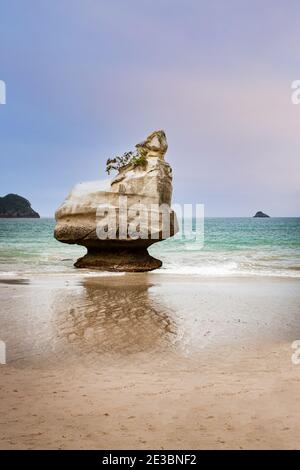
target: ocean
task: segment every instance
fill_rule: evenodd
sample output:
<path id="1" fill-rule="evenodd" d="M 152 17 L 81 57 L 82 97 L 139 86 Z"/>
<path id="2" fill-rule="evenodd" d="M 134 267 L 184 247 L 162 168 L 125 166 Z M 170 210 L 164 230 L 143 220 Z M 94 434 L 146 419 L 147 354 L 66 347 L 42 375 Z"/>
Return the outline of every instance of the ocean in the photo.
<path id="1" fill-rule="evenodd" d="M 154 272 L 161 273 L 203 276 L 259 276 L 300 277 L 300 218 L 206 218 L 204 225 L 204 246 L 192 239 L 176 239 L 172 238 L 154 245 L 150 247 L 149 252 L 163 261 L 163 267 Z M 52 237 L 56 220 L 49 218 L 39 219 L 0 219 L 0 276 L 31 275 L 46 273 L 61 274 L 65 273 L 69 275 L 79 273 L 72 265 L 77 258 L 85 254 L 86 249 L 78 246 L 72 246 L 60 243 Z"/>

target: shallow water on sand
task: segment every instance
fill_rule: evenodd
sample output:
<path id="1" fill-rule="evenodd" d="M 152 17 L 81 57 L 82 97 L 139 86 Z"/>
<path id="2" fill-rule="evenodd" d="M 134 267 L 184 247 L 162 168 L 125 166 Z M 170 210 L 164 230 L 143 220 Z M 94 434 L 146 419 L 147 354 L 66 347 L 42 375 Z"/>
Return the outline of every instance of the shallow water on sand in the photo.
<path id="1" fill-rule="evenodd" d="M 293 341 L 300 338 L 299 308 L 300 304 L 299 280 L 282 279 L 214 279 L 199 282 L 199 278 L 189 278 L 188 283 L 184 276 L 164 276 L 163 283 L 161 276 L 133 274 L 122 276 L 95 278 L 78 278 L 67 281 L 63 278 L 48 277 L 0 280 L 0 293 L 2 300 L 0 323 L 0 338 L 6 342 L 8 361 L 13 363 L 76 362 L 98 363 L 105 359 L 132 356 L 146 352 L 149 359 L 158 353 L 171 351 L 183 356 L 194 357 L 204 351 L 214 352 L 227 345 L 236 344 L 245 349 L 249 343 Z"/>

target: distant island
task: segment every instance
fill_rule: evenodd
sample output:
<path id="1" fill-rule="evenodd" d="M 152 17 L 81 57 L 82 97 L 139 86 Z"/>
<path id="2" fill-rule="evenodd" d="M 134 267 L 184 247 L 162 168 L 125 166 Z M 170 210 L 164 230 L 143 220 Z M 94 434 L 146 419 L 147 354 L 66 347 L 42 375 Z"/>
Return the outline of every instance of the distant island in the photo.
<path id="1" fill-rule="evenodd" d="M 30 202 L 26 199 L 16 194 L 8 194 L 5 196 L 0 198 L 0 218 L 40 218 L 40 215 L 32 209 Z"/>
<path id="2" fill-rule="evenodd" d="M 270 218 L 270 216 L 266 214 L 261 211 L 258 211 L 254 216 L 254 218 Z"/>

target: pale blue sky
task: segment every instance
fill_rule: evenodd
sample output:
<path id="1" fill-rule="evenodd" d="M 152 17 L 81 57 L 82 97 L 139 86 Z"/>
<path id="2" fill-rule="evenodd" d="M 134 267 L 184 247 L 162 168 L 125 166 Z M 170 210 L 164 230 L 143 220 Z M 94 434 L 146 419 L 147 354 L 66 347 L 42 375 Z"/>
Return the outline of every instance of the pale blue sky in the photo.
<path id="1" fill-rule="evenodd" d="M 299 54 L 300 50 L 300 4 L 298 0 L 226 0 L 221 1 L 175 0 L 0 0 L 0 79 L 5 80 L 7 88 L 7 104 L 0 106 L 0 154 L 1 158 L 0 195 L 15 192 L 28 198 L 42 215 L 51 215 L 76 182 L 105 178 L 105 159 L 133 147 L 153 130 L 162 128 L 166 131 L 169 143 L 167 158 L 174 170 L 174 203 L 204 203 L 207 216 L 249 216 L 261 209 L 275 216 L 299 215 L 300 134 L 300 105 L 291 105 L 291 82 L 300 78 Z"/>

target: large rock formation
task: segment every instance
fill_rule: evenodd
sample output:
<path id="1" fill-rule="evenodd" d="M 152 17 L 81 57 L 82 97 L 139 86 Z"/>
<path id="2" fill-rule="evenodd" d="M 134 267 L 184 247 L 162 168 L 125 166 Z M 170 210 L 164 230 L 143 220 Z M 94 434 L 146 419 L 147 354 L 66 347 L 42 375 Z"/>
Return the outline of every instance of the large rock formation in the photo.
<path id="1" fill-rule="evenodd" d="M 257 218 L 269 218 L 270 216 L 266 214 L 261 211 L 259 211 L 252 217 Z"/>
<path id="2" fill-rule="evenodd" d="M 0 197 L 0 218 L 40 218 L 39 214 L 32 209 L 30 202 L 26 199 L 18 195 L 14 194 L 9 194 L 3 197 Z"/>
<path id="3" fill-rule="evenodd" d="M 172 194 L 172 171 L 170 166 L 164 159 L 167 148 L 167 141 L 164 131 L 155 131 L 146 140 L 136 146 L 139 159 L 120 168 L 117 175 L 111 179 L 77 184 L 56 213 L 57 223 L 54 234 L 56 239 L 65 243 L 82 245 L 86 247 L 88 251 L 86 255 L 75 263 L 75 267 L 114 271 L 149 271 L 160 267 L 162 263 L 148 254 L 147 248 L 152 244 L 173 235 L 177 232 L 177 223 L 176 216 L 170 207 Z"/>

